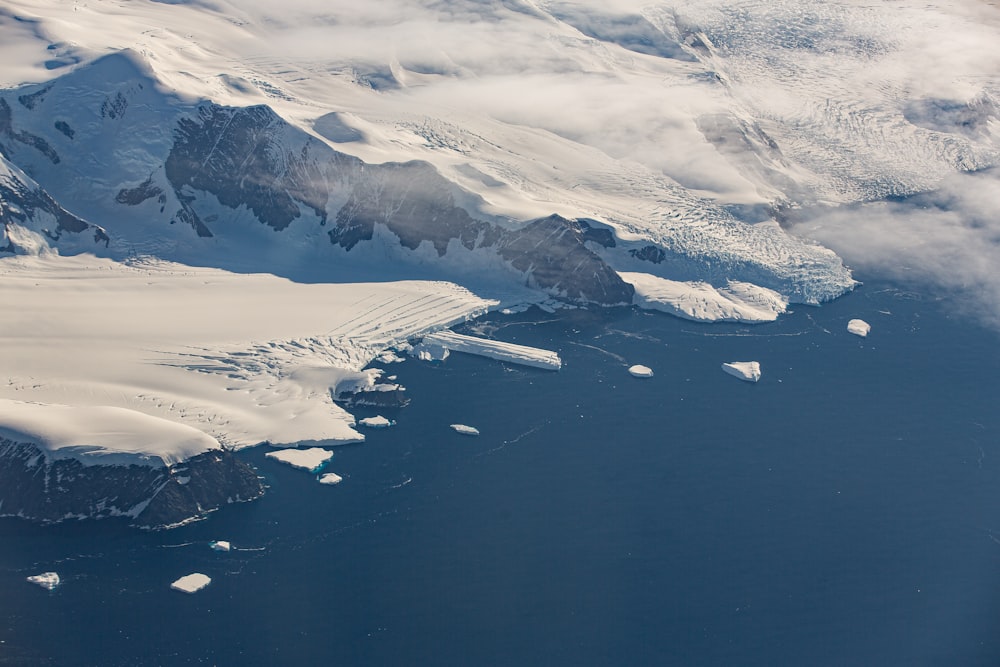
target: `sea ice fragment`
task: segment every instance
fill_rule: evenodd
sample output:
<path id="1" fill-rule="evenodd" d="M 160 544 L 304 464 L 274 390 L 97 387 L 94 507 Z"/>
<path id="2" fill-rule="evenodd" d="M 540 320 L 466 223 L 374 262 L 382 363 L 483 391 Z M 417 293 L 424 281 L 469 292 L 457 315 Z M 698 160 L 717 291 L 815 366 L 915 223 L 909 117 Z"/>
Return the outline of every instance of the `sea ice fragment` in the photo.
<path id="1" fill-rule="evenodd" d="M 211 578 L 204 574 L 200 573 L 192 573 L 178 579 L 171 584 L 171 589 L 187 593 L 194 593 L 202 589 L 211 582 Z"/>
<path id="2" fill-rule="evenodd" d="M 274 452 L 268 452 L 265 456 L 290 465 L 294 467 L 308 470 L 312 472 L 318 472 L 334 454 L 328 450 L 314 447 L 307 449 L 296 449 L 292 448 L 279 450 Z"/>
<path id="3" fill-rule="evenodd" d="M 359 425 L 374 429 L 385 428 L 395 425 L 395 421 L 382 416 L 377 416 L 373 417 L 367 417 L 359 420 Z"/>
<path id="4" fill-rule="evenodd" d="M 761 376 L 760 364 L 756 361 L 751 361 L 747 362 L 737 362 L 723 363 L 722 368 L 725 372 L 747 382 L 758 382 Z"/>
<path id="5" fill-rule="evenodd" d="M 37 575 L 29 576 L 26 578 L 28 582 L 36 584 L 48 590 L 52 590 L 60 584 L 60 576 L 55 572 L 47 572 Z"/>
<path id="6" fill-rule="evenodd" d="M 847 331 L 861 337 L 866 337 L 871 329 L 870 324 L 863 320 L 859 319 L 853 319 L 848 322 Z"/>

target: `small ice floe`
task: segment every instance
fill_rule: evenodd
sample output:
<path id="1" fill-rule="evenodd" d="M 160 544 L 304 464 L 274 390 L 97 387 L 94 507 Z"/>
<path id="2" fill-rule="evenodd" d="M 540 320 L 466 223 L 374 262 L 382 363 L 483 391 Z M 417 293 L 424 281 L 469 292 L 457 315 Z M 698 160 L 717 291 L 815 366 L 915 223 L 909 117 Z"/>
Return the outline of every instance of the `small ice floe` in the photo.
<path id="1" fill-rule="evenodd" d="M 654 375 L 653 371 L 649 367 L 642 365 L 633 365 L 627 370 L 631 375 L 638 378 L 650 378 Z"/>
<path id="2" fill-rule="evenodd" d="M 322 484 L 329 485 L 334 485 L 338 484 L 342 481 L 342 477 L 334 473 L 326 473 L 321 476 L 318 481 Z"/>
<path id="3" fill-rule="evenodd" d="M 375 429 L 386 428 L 395 425 L 396 422 L 382 416 L 377 416 L 373 417 L 367 417 L 359 420 L 358 423 L 362 426 Z"/>
<path id="4" fill-rule="evenodd" d="M 422 361 L 439 362 L 446 360 L 450 354 L 450 350 L 442 345 L 421 342 L 411 348 L 408 353 L 412 356 Z"/>
<path id="5" fill-rule="evenodd" d="M 751 382 L 758 382 L 761 376 L 760 364 L 756 361 L 750 361 L 748 362 L 737 362 L 723 363 L 722 368 L 725 372 L 744 381 Z"/>
<path id="6" fill-rule="evenodd" d="M 480 433 L 478 429 L 474 427 L 462 424 L 451 424 L 450 427 L 455 431 L 460 434 L 472 436 L 478 436 Z"/>
<path id="7" fill-rule="evenodd" d="M 404 362 L 405 358 L 398 355 L 392 350 L 385 350 L 376 357 L 376 361 L 384 364 L 399 363 Z"/>
<path id="8" fill-rule="evenodd" d="M 231 551 L 231 544 L 229 541 L 219 540 L 213 541 L 208 544 L 212 550 L 222 552 L 227 552 Z"/>
<path id="9" fill-rule="evenodd" d="M 60 578 L 58 574 L 54 572 L 46 572 L 38 575 L 29 576 L 26 578 L 28 582 L 33 583 L 48 590 L 52 590 L 60 584 Z"/>
<path id="10" fill-rule="evenodd" d="M 320 448 L 314 448 L 305 449 L 296 449 L 292 448 L 279 450 L 274 452 L 268 452 L 265 456 L 287 464 L 293 467 L 305 469 L 311 472 L 317 472 L 333 457 L 333 452 Z"/>
<path id="11" fill-rule="evenodd" d="M 175 581 L 170 586 L 171 589 L 187 593 L 194 593 L 202 589 L 211 582 L 211 578 L 204 574 L 200 573 L 193 573 L 182 577 Z"/>
<path id="12" fill-rule="evenodd" d="M 861 337 L 866 337 L 871 329 L 870 324 L 863 320 L 859 319 L 853 319 L 848 322 L 847 331 Z"/>

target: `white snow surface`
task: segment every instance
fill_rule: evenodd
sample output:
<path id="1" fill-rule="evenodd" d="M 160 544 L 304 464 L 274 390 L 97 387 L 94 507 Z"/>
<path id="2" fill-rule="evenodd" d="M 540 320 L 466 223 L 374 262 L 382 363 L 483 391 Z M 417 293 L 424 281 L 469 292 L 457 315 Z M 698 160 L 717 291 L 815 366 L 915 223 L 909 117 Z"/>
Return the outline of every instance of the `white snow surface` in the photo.
<path id="1" fill-rule="evenodd" d="M 510 363 L 552 370 L 560 370 L 561 360 L 556 352 L 522 345 L 459 334 L 452 331 L 439 331 L 423 337 L 422 344 L 426 346 L 438 346 L 448 350 L 481 356 Z"/>
<path id="2" fill-rule="evenodd" d="M 334 473 L 326 473 L 321 475 L 318 480 L 320 484 L 329 485 L 335 485 L 340 483 L 343 479 L 341 476 Z"/>
<path id="3" fill-rule="evenodd" d="M 634 303 L 641 308 L 660 311 L 695 321 L 757 323 L 775 321 L 779 314 L 786 312 L 788 299 L 775 291 L 742 281 L 729 281 L 725 287 L 716 287 L 704 282 L 685 282 L 669 280 L 645 273 L 619 272 L 621 278 L 635 287 Z"/>
<path id="4" fill-rule="evenodd" d="M 120 407 L 98 406 L 78 407 L 0 399 L 0 438 L 35 445 L 52 459 L 75 458 L 85 465 L 124 465 L 169 466 L 210 450 L 219 449 L 220 445 L 214 438 L 191 426 Z"/>
<path id="5" fill-rule="evenodd" d="M 328 450 L 314 447 L 315 448 L 299 449 L 289 448 L 267 453 L 266 456 L 294 467 L 308 470 L 312 472 L 316 472 L 322 468 L 332 457 L 333 453 Z"/>
<path id="6" fill-rule="evenodd" d="M 748 382 L 758 382 L 761 376 L 761 371 L 759 362 L 755 361 L 747 362 L 731 362 L 722 364 L 722 370 L 728 374 Z"/>
<path id="7" fill-rule="evenodd" d="M 187 593 L 195 593 L 206 587 L 211 582 L 211 578 L 204 574 L 200 573 L 193 573 L 179 578 L 170 585 L 171 589 Z"/>
<path id="8" fill-rule="evenodd" d="M 473 436 L 478 436 L 480 433 L 478 429 L 474 427 L 468 425 L 460 424 L 451 424 L 450 427 L 459 434 Z"/>
<path id="9" fill-rule="evenodd" d="M 240 447 L 266 442 L 277 445 L 314 441 L 334 444 L 364 440 L 353 427 L 354 418 L 331 400 L 330 388 L 371 385 L 381 371 L 360 371 L 375 355 L 394 344 L 485 312 L 491 303 L 451 283 L 407 281 L 375 283 L 303 284 L 266 274 L 241 274 L 150 260 L 126 263 L 85 255 L 66 257 L 51 255 L 0 258 L 0 309 L 7 314 L 0 335 L 6 381 L 0 384 L 0 399 L 76 407 L 59 409 L 72 421 L 49 422 L 38 407 L 17 414 L 8 402 L 0 424 L 35 433 L 35 440 L 53 450 L 81 444 L 171 462 L 222 444 Z M 129 426 L 116 435 L 102 431 L 99 415 Z M 132 439 L 129 429 L 144 437 Z"/>
<path id="10" fill-rule="evenodd" d="M 654 374 L 651 368 L 643 365 L 633 365 L 627 370 L 631 375 L 638 378 L 652 378 Z"/>
<path id="11" fill-rule="evenodd" d="M 26 580 L 48 590 L 52 590 L 60 584 L 60 578 L 57 572 L 46 572 L 36 575 L 28 576 Z"/>
<path id="12" fill-rule="evenodd" d="M 871 328 L 870 324 L 863 320 L 859 319 L 852 319 L 848 322 L 847 331 L 861 337 L 866 337 L 870 332 Z"/>

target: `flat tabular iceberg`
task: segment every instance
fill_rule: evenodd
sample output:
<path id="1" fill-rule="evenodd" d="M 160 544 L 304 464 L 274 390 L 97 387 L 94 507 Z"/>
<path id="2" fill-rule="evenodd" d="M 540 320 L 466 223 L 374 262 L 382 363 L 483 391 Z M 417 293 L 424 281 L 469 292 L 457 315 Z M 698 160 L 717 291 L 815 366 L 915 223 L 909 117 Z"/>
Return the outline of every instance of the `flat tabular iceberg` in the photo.
<path id="1" fill-rule="evenodd" d="M 478 436 L 480 433 L 478 429 L 474 427 L 462 424 L 451 424 L 450 427 L 458 433 L 465 435 Z"/>
<path id="2" fill-rule="evenodd" d="M 194 593 L 202 589 L 211 582 L 211 578 L 206 575 L 199 573 L 193 573 L 182 577 L 175 581 L 170 585 L 171 589 L 187 593 Z"/>
<path id="3" fill-rule="evenodd" d="M 633 365 L 627 370 L 632 376 L 640 378 L 650 378 L 654 376 L 652 369 L 646 366 L 642 365 Z"/>
<path id="4" fill-rule="evenodd" d="M 322 484 L 329 485 L 334 485 L 338 484 L 342 481 L 342 477 L 334 473 L 326 473 L 321 476 L 318 481 Z"/>
<path id="5" fill-rule="evenodd" d="M 859 319 L 853 319 L 848 322 L 847 331 L 861 337 L 866 337 L 870 331 L 871 327 L 866 321 Z"/>
<path id="6" fill-rule="evenodd" d="M 450 331 L 440 331 L 424 336 L 421 345 L 481 356 L 506 362 L 558 371 L 561 367 L 561 360 L 556 352 L 499 341 L 463 335 Z"/>
<path id="7" fill-rule="evenodd" d="M 231 542 L 222 540 L 218 540 L 210 543 L 210 548 L 215 551 L 225 552 L 229 552 L 231 549 Z"/>
<path id="8" fill-rule="evenodd" d="M 52 590 L 60 584 L 60 578 L 58 574 L 54 572 L 46 572 L 38 575 L 33 575 L 26 578 L 28 582 L 36 584 L 48 590 Z"/>
<path id="9" fill-rule="evenodd" d="M 378 429 L 379 428 L 386 428 L 390 426 L 395 425 L 395 421 L 382 416 L 377 416 L 360 419 L 358 423 L 362 426 Z"/>
<path id="10" fill-rule="evenodd" d="M 268 452 L 266 456 L 290 465 L 293 467 L 305 469 L 313 472 L 317 472 L 332 458 L 333 454 L 331 451 L 320 448 L 311 448 L 307 449 L 285 449 L 273 452 Z"/>
<path id="11" fill-rule="evenodd" d="M 759 362 L 754 361 L 748 362 L 737 362 L 723 363 L 722 368 L 725 372 L 738 378 L 750 382 L 757 382 L 761 376 L 761 372 Z"/>

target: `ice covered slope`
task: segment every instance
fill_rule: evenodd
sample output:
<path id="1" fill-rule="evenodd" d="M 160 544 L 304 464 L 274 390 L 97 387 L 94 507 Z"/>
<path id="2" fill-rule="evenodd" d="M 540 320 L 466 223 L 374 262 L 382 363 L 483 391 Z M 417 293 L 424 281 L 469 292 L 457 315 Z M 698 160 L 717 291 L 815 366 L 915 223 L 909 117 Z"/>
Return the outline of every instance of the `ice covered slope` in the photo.
<path id="1" fill-rule="evenodd" d="M 0 386 L 0 398 L 94 408 L 108 405 L 178 422 L 208 434 L 196 442 L 209 443 L 209 435 L 230 446 L 246 446 L 266 441 L 276 444 L 313 440 L 339 442 L 363 440 L 353 427 L 354 419 L 331 400 L 331 388 L 389 346 L 484 312 L 490 303 L 453 284 L 434 282 L 394 282 L 359 284 L 299 284 L 267 274 L 238 274 L 148 260 L 124 263 L 82 255 L 74 257 L 44 256 L 0 258 L 0 307 L 7 315 L 0 337 L 6 380 Z"/>
<path id="2" fill-rule="evenodd" d="M 123 408 L 102 406 L 79 407 L 34 403 L 0 399 L 0 439 L 34 445 L 49 459 L 74 458 L 86 465 L 135 465 L 161 467 L 173 465 L 209 451 L 221 449 L 219 443 L 213 438 L 190 426 Z"/>
<path id="3" fill-rule="evenodd" d="M 118 251 L 150 252 L 183 261 L 223 255 L 231 268 L 290 266 L 339 264 L 344 254 L 385 256 L 463 282 L 489 277 L 534 286 L 575 301 L 628 303 L 632 292 L 615 271 L 641 271 L 674 280 L 702 280 L 718 287 L 736 279 L 776 290 L 792 301 L 819 302 L 839 295 L 854 284 L 836 255 L 788 236 L 776 226 L 746 224 L 731 212 L 753 210 L 757 219 L 782 197 L 719 149 L 697 119 L 733 109 L 734 100 L 664 11 L 600 10 L 458 2 L 449 14 L 402 2 L 397 21 L 380 14 L 362 20 L 345 4 L 333 2 L 319 14 L 294 0 L 279 15 L 260 3 L 185 4 L 96 2 L 69 14 L 50 1 L 16 2 L 13 8 L 36 21 L 31 35 L 9 25 L 11 50 L 38 85 L 18 86 L 3 96 L 11 121 L 3 143 L 7 155 L 80 216 L 108 227 Z M 408 37 L 416 25 L 433 31 L 435 49 L 428 51 Z M 387 48 L 372 51 L 363 35 Z M 525 58 L 509 58 L 512 43 Z"/>

